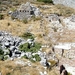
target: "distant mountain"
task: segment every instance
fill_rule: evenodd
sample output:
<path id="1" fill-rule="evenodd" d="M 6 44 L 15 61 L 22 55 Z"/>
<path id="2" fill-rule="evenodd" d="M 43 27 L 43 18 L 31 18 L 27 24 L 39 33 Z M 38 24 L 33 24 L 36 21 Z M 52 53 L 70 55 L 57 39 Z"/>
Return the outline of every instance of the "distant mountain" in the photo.
<path id="1" fill-rule="evenodd" d="M 54 4 L 62 4 L 66 6 L 71 7 L 75 9 L 75 0 L 53 0 Z"/>

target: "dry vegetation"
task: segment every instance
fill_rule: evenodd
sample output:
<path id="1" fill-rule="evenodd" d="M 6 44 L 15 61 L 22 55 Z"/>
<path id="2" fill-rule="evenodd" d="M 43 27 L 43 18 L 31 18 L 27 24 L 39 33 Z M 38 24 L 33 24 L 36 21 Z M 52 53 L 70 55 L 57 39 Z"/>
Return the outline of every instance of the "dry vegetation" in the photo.
<path id="1" fill-rule="evenodd" d="M 45 20 L 44 20 L 42 28 L 41 29 L 40 24 L 41 18 L 34 18 L 26 23 L 26 24 L 21 21 L 17 20 L 11 20 L 10 16 L 9 16 L 5 13 L 9 11 L 8 10 L 2 13 L 4 13 L 4 19 L 0 20 L 0 30 L 6 31 L 11 33 L 11 34 L 16 36 L 20 36 L 24 33 L 28 31 L 29 32 L 33 33 L 35 36 L 37 41 L 42 43 L 45 44 L 49 44 L 51 46 L 53 42 L 52 43 L 51 39 L 45 40 L 45 37 L 44 39 L 43 34 L 46 36 L 49 32 L 47 25 L 49 23 Z M 2 75 L 26 75 L 24 74 L 29 75 L 28 73 L 30 73 L 30 75 L 39 75 L 39 74 L 36 67 L 37 65 L 37 64 L 33 64 L 33 66 L 31 67 L 19 65 L 19 66 L 14 63 L 16 61 L 0 61 L 0 70 L 2 73 Z M 46 14 L 55 13 L 59 15 L 66 16 L 66 17 L 72 15 L 70 14 L 75 14 L 75 10 L 71 8 L 65 7 L 61 5 L 48 5 L 50 4 L 45 5 L 44 3 L 35 2 L 31 2 L 35 4 L 32 4 L 40 8 L 40 11 L 44 14 Z M 46 71 L 48 72 L 48 75 L 59 75 L 59 73 L 56 69 L 55 67 L 54 69 L 50 71 Z M 19 4 L 24 3 L 29 0 L 18 0 L 18 1 Z M 12 10 L 16 9 L 15 8 L 15 6 L 12 6 L 11 8 L 11 6 L 7 9 Z M 48 48 L 44 48 L 43 51 L 46 51 L 48 53 L 49 50 L 50 52 L 50 48 L 46 49 Z M 43 70 L 41 65 L 38 64 L 38 67 L 39 66 L 41 70 Z M 49 7 L 45 9 L 41 7 L 44 6 Z M 72 39 L 69 37 L 71 39 L 66 40 L 68 41 L 72 41 L 73 37 Z M 58 42 L 60 37 L 61 38 L 60 36 L 56 37 L 59 39 L 57 40 Z M 64 37 L 66 37 L 69 36 L 68 34 L 67 36 Z M 63 40 L 59 40 L 62 41 L 63 43 Z M 18 7 L 17 5 L 16 8 Z M 14 0 L 16 1 L 17 1 L 17 0 Z M 72 36 L 71 34 L 70 37 L 71 36 Z"/>
<path id="2" fill-rule="evenodd" d="M 44 72 L 44 69 L 43 66 L 42 66 L 38 63 L 32 63 L 32 66 L 24 65 L 24 66 L 20 64 L 17 64 L 14 62 L 19 61 L 20 61 L 19 59 L 17 59 L 13 61 L 8 60 L 4 61 L 0 61 L 0 70 L 2 74 L 3 75 L 39 75 L 40 70 L 41 71 Z M 45 70 L 46 71 L 47 71 L 48 75 L 51 75 L 49 74 L 53 75 L 57 75 L 55 74 L 59 75 L 59 73 L 56 69 L 55 67 L 53 70 L 49 71 L 49 70 Z M 21 61 L 25 62 L 28 60 L 22 59 L 21 59 Z M 37 65 L 38 65 L 38 66 L 37 67 Z"/>

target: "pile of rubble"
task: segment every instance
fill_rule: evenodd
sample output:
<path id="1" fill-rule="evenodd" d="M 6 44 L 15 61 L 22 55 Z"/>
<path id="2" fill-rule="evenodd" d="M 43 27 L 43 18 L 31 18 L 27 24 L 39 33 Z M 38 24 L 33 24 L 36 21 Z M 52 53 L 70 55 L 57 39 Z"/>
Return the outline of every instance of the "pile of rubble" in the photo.
<path id="1" fill-rule="evenodd" d="M 28 19 L 29 19 L 33 16 L 38 17 L 36 16 L 40 16 L 40 12 L 39 8 L 36 7 L 32 5 L 28 2 L 26 4 L 22 4 L 16 11 L 12 12 L 11 17 L 16 18 L 21 20 Z"/>

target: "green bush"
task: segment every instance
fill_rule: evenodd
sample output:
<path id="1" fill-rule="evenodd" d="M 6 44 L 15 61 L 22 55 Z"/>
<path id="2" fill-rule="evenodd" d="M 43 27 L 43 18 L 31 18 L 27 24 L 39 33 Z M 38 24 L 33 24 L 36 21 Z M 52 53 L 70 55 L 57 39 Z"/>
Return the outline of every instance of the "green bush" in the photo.
<path id="1" fill-rule="evenodd" d="M 38 0 L 36 1 L 47 3 L 53 3 L 53 1 L 51 0 Z"/>
<path id="2" fill-rule="evenodd" d="M 2 14 L 0 14 L 0 20 L 4 19 L 4 15 Z"/>
<path id="3" fill-rule="evenodd" d="M 25 39 L 33 39 L 34 41 L 34 35 L 28 32 L 25 33 L 21 36 Z"/>
<path id="4" fill-rule="evenodd" d="M 32 57 L 36 59 L 36 61 L 41 61 L 41 59 L 39 55 L 37 54 Z"/>
<path id="5" fill-rule="evenodd" d="M 30 52 L 34 53 L 38 51 L 40 49 L 41 45 L 41 44 L 36 42 L 33 47 L 32 45 L 31 47 L 31 44 L 29 49 L 28 47 L 28 43 L 23 44 L 19 46 L 19 49 L 24 52 Z"/>

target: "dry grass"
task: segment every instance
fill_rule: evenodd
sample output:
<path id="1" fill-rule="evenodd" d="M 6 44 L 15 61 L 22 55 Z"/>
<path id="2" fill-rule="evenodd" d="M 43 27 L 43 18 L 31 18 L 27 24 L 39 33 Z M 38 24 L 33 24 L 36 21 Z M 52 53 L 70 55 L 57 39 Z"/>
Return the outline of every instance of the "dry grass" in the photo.
<path id="1" fill-rule="evenodd" d="M 2 74 L 3 75 L 7 75 L 9 73 L 11 75 L 23 75 L 27 74 L 32 75 L 39 75 L 39 72 L 42 71 L 42 72 L 47 71 L 48 75 L 52 74 L 50 75 L 57 75 L 52 72 L 54 70 L 55 70 L 58 75 L 58 73 L 56 69 L 53 69 L 52 71 L 45 70 L 43 67 L 43 65 L 42 67 L 39 63 L 35 62 L 37 63 L 32 63 L 32 64 L 31 68 L 30 66 L 24 66 L 16 64 L 14 63 L 19 60 L 21 59 L 17 59 L 13 61 L 8 60 L 10 61 L 0 61 L 0 70 Z M 28 60 L 22 59 L 21 60 L 25 62 Z M 38 65 L 38 66 L 37 67 L 37 65 Z"/>
<path id="2" fill-rule="evenodd" d="M 69 7 L 67 7 L 63 5 L 57 4 L 59 5 L 55 5 L 55 6 L 57 9 L 58 11 L 59 9 L 59 13 L 57 14 L 64 16 L 65 17 L 72 16 L 70 15 L 75 14 L 75 10 Z"/>

